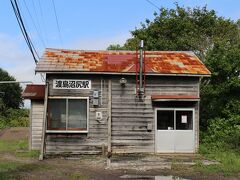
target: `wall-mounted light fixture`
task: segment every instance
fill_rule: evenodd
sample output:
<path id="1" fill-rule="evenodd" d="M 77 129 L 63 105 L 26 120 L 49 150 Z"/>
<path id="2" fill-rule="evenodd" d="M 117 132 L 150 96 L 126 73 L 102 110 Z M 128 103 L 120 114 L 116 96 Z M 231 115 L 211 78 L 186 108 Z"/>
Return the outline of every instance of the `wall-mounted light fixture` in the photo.
<path id="1" fill-rule="evenodd" d="M 127 80 L 125 78 L 121 78 L 119 81 L 121 86 L 124 87 L 126 86 Z"/>

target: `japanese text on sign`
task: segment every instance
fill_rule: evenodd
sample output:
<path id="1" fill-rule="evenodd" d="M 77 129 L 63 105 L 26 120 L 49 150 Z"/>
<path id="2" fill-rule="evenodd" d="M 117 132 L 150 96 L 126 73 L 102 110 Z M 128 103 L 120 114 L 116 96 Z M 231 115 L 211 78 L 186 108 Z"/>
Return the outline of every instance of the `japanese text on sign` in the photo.
<path id="1" fill-rule="evenodd" d="M 53 82 L 53 89 L 91 89 L 91 80 L 80 80 L 64 79 L 54 79 Z"/>

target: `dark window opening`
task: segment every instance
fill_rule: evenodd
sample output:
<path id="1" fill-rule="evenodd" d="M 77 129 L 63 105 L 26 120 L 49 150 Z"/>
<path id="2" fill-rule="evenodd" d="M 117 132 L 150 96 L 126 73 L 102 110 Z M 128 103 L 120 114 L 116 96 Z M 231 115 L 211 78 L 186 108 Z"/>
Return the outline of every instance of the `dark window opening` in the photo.
<path id="1" fill-rule="evenodd" d="M 61 130 L 66 130 L 66 100 L 62 99 L 50 99 L 48 103 L 48 129 L 52 129 L 52 130 L 56 129 Z"/>
<path id="2" fill-rule="evenodd" d="M 193 128 L 193 115 L 192 111 L 178 111 L 180 110 L 176 111 L 176 129 L 179 130 L 192 130 Z"/>
<path id="3" fill-rule="evenodd" d="M 174 128 L 174 111 L 172 110 L 160 110 L 162 111 L 157 111 L 157 130 L 173 130 Z"/>
<path id="4" fill-rule="evenodd" d="M 88 118 L 87 113 L 88 107 L 87 99 L 49 99 L 48 102 L 48 119 L 47 130 L 51 130 L 76 131 L 86 131 L 87 129 L 87 122 Z"/>
<path id="5" fill-rule="evenodd" d="M 193 112 L 195 111 L 189 110 L 174 109 L 172 110 L 166 110 L 162 109 L 164 110 L 157 110 L 157 130 L 193 130 Z"/>

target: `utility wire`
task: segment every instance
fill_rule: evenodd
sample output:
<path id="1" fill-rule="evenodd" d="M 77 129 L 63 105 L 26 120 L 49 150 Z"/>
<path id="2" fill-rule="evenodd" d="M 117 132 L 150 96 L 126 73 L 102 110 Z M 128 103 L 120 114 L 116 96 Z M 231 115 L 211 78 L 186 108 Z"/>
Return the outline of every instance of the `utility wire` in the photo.
<path id="1" fill-rule="evenodd" d="M 54 0 L 52 0 L 52 2 L 54 10 L 55 17 L 57 25 L 59 36 L 61 44 L 62 47 L 63 45 L 63 43 L 60 29 L 59 24 L 58 17 L 57 16 L 55 4 Z"/>
<path id="2" fill-rule="evenodd" d="M 46 80 L 43 74 L 41 72 L 40 74 L 42 82 L 45 82 Z"/>
<path id="3" fill-rule="evenodd" d="M 22 13 L 22 21 L 25 23 L 25 27 L 28 27 L 28 25 L 26 19 Z M 22 12 L 22 8 L 20 2 L 19 4 L 19 0 L 17 0 L 19 11 L 20 12 Z M 29 38 L 33 39 L 31 37 L 31 34 L 29 34 Z M 27 29 L 28 28 L 26 28 L 26 29 Z"/>
<path id="4" fill-rule="evenodd" d="M 37 64 L 38 61 L 37 60 L 36 55 L 39 58 L 38 54 L 34 46 L 33 45 L 31 40 L 27 32 L 22 19 L 21 14 L 19 10 L 18 5 L 16 0 L 10 0 L 12 7 L 16 17 L 18 23 L 21 31 L 25 40 L 30 51 L 36 64 Z"/>
<path id="5" fill-rule="evenodd" d="M 42 34 L 42 25 L 41 27 L 40 22 L 38 17 L 38 13 L 37 9 L 35 5 L 35 1 L 34 3 L 35 0 L 31 0 L 32 6 L 33 4 L 34 12 L 36 17 L 36 21 L 39 28 L 40 34 Z M 46 49 L 46 45 L 44 40 L 45 47 Z M 43 39 L 44 39 L 44 38 L 43 37 Z"/>
<path id="6" fill-rule="evenodd" d="M 40 39 L 43 46 L 46 47 L 46 45 L 41 35 L 40 30 L 39 31 L 36 25 L 32 15 L 29 9 L 25 0 L 23 1 L 29 15 L 34 27 L 35 28 L 38 35 Z M 39 27 L 39 22 L 38 25 Z"/>
<path id="7" fill-rule="evenodd" d="M 45 30 L 46 24 L 44 19 L 43 12 L 41 2 L 41 0 L 38 0 L 38 4 L 40 8 L 40 13 L 43 25 L 43 31 L 46 38 L 45 40 L 48 45 L 48 41 L 47 36 L 48 38 L 47 34 L 46 29 Z"/>
<path id="8" fill-rule="evenodd" d="M 16 9 L 18 14 L 18 16 L 20 20 L 22 26 L 25 33 L 31 49 L 32 49 L 33 53 L 34 51 L 39 60 L 39 56 L 33 44 L 29 35 L 28 34 L 23 21 L 22 18 L 18 5 L 17 1 L 15 0 L 14 0 Z M 35 57 L 35 62 L 37 62 L 37 60 Z"/>
<path id="9" fill-rule="evenodd" d="M 10 0 L 12 7 L 16 17 L 18 23 L 21 31 L 25 40 L 30 51 L 36 64 L 38 63 L 37 59 L 38 58 L 39 60 L 39 56 L 30 38 L 30 37 L 27 32 L 23 21 L 22 18 L 18 5 L 17 0 Z M 42 81 L 45 82 L 45 79 L 43 75 L 44 74 L 40 74 Z M 36 59 L 36 55 L 37 57 Z"/>
<path id="10" fill-rule="evenodd" d="M 32 44 L 30 39 L 23 24 L 23 22 L 21 18 L 21 16 L 16 0 L 15 1 L 11 1 L 12 6 L 14 10 L 18 23 L 25 39 L 28 46 L 32 54 L 33 54 L 34 60 L 36 60 L 34 53 L 34 51 L 32 47 L 31 46 Z"/>
<path id="11" fill-rule="evenodd" d="M 147 2 L 156 8 L 160 11 L 161 10 L 156 4 L 149 0 L 146 0 Z"/>

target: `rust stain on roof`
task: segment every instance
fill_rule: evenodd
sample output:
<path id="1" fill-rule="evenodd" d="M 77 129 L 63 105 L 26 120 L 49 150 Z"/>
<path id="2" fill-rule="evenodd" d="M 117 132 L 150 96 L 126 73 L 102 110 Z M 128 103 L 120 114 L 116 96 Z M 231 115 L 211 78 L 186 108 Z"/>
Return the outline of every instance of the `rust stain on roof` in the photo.
<path id="1" fill-rule="evenodd" d="M 151 98 L 152 100 L 163 99 L 201 99 L 197 96 L 189 95 L 152 95 Z"/>
<path id="2" fill-rule="evenodd" d="M 52 49 L 47 48 L 45 51 L 41 59 L 38 63 L 36 68 L 36 72 L 64 72 L 62 71 L 71 72 L 97 72 L 120 73 L 135 73 L 136 67 L 136 51 L 90 51 L 74 50 Z M 190 52 L 164 51 L 145 51 L 145 61 L 146 73 L 157 74 L 185 74 L 206 75 L 210 75 L 210 72 L 201 61 L 194 53 Z"/>
<path id="3" fill-rule="evenodd" d="M 42 99 L 42 100 L 44 99 L 45 91 L 45 85 L 27 85 L 23 93 L 22 92 L 22 97 L 25 99 L 40 99 L 38 100 Z"/>

